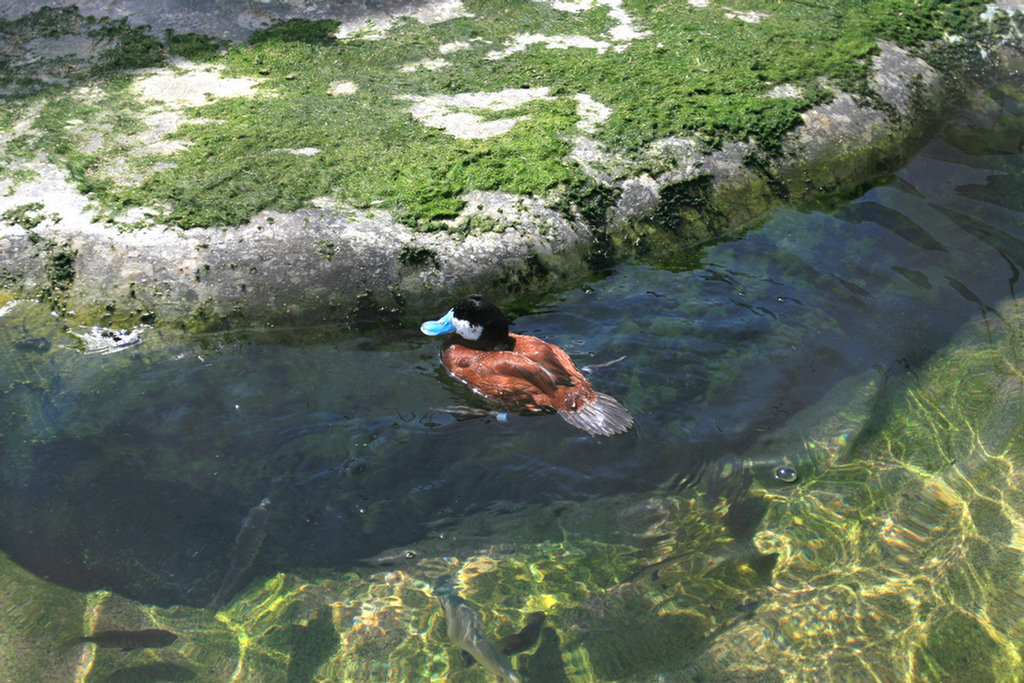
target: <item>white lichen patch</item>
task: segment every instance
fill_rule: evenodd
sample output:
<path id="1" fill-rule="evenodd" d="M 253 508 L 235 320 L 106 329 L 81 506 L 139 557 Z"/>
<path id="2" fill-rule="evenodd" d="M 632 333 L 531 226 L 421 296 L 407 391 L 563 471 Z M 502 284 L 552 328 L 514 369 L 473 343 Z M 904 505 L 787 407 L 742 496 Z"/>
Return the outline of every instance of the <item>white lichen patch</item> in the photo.
<path id="1" fill-rule="evenodd" d="M 65 35 L 33 39 L 24 46 L 24 51 L 19 57 L 17 64 L 29 64 L 41 60 L 72 57 L 87 57 L 93 54 L 99 49 L 95 40 L 87 35 L 74 33 Z"/>
<path id="2" fill-rule="evenodd" d="M 273 151 L 281 153 L 287 153 L 296 156 L 310 157 L 320 153 L 320 149 L 313 147 L 305 147 L 303 148 L 284 148 L 273 150 Z"/>
<path id="3" fill-rule="evenodd" d="M 609 8 L 609 16 L 619 22 L 607 32 L 616 44 L 616 51 L 623 51 L 631 41 L 648 37 L 651 32 L 638 30 L 634 25 L 632 18 L 622 6 L 621 0 L 605 0 L 601 3 Z"/>
<path id="4" fill-rule="evenodd" d="M 695 137 L 675 137 L 661 139 L 654 142 L 651 147 L 651 153 L 652 157 L 672 158 L 672 164 L 683 177 L 691 177 L 696 174 L 704 156 L 701 151 L 702 145 Z"/>
<path id="5" fill-rule="evenodd" d="M 353 82 L 347 81 L 345 82 L 333 82 L 328 92 L 329 95 L 336 96 L 352 94 L 358 90 L 358 86 Z"/>
<path id="6" fill-rule="evenodd" d="M 590 95 L 580 93 L 575 96 L 577 103 L 577 113 L 579 117 L 577 124 L 577 128 L 582 132 L 591 134 L 596 132 L 598 126 L 607 121 L 613 111 L 610 108 L 603 104 L 594 100 Z"/>
<path id="7" fill-rule="evenodd" d="M 457 217 L 442 222 L 451 227 L 461 227 L 483 219 L 485 224 L 500 226 L 499 230 L 487 230 L 473 234 L 459 247 L 460 256 L 482 261 L 493 257 L 493 251 L 484 250 L 478 251 L 475 247 L 485 246 L 487 242 L 503 239 L 502 235 L 508 230 L 520 230 L 527 225 L 548 225 L 565 224 L 565 218 L 546 204 L 545 199 L 494 191 L 471 190 L 464 194 L 465 206 Z M 449 239 L 442 234 L 434 233 L 420 238 L 428 246 L 435 246 L 429 243 Z"/>
<path id="8" fill-rule="evenodd" d="M 167 139 L 169 135 L 176 131 L 186 119 L 179 111 L 159 111 L 146 115 L 143 119 L 145 128 L 136 138 L 145 148 L 148 153 L 159 154 L 170 154 L 184 149 L 188 146 L 185 141 L 174 139 Z"/>
<path id="9" fill-rule="evenodd" d="M 589 94 L 581 93 L 573 96 L 577 103 L 578 120 L 576 126 L 580 134 L 573 137 L 569 158 L 576 162 L 586 174 L 605 184 L 609 184 L 628 170 L 630 164 L 618 155 L 609 152 L 604 144 L 587 136 L 595 134 L 599 127 L 608 120 L 612 113 L 611 108 L 595 100 Z"/>
<path id="10" fill-rule="evenodd" d="M 635 40 L 649 36 L 651 32 L 638 30 L 634 25 L 633 19 L 622 6 L 622 0 L 537 0 L 550 2 L 554 9 L 574 13 L 590 10 L 598 6 L 608 7 L 608 15 L 617 22 L 606 34 L 608 40 L 598 39 L 589 36 L 577 35 L 518 34 L 512 37 L 505 45 L 505 49 L 493 51 L 488 55 L 488 59 L 497 60 L 522 51 L 533 45 L 542 44 L 549 49 L 583 48 L 596 50 L 599 54 L 611 49 L 621 53 Z"/>
<path id="11" fill-rule="evenodd" d="M 756 24 L 767 18 L 770 16 L 764 13 L 751 10 L 743 11 L 733 10 L 729 8 L 725 8 L 725 15 L 727 18 L 736 19 L 747 23 Z"/>
<path id="12" fill-rule="evenodd" d="M 414 72 L 420 69 L 430 71 L 438 70 L 450 66 L 452 63 L 444 59 L 425 59 L 402 66 L 400 71 L 407 72 Z"/>
<path id="13" fill-rule="evenodd" d="M 443 130 L 454 137 L 462 139 L 477 139 L 488 138 L 508 132 L 520 121 L 525 120 L 526 116 L 520 116 L 491 120 L 487 120 L 473 110 L 501 111 L 515 108 L 539 99 L 551 99 L 547 87 L 510 89 L 496 92 L 464 93 L 456 95 L 408 96 L 403 98 L 414 103 L 410 111 L 412 115 L 424 125 Z"/>
<path id="14" fill-rule="evenodd" d="M 161 217 L 174 208 L 168 203 L 158 203 L 152 206 L 128 208 L 118 214 L 107 217 L 109 225 L 122 227 L 133 230 L 145 227 L 152 227 L 160 225 Z M 131 275 L 122 271 L 122 276 L 131 277 Z"/>
<path id="15" fill-rule="evenodd" d="M 339 40 L 355 37 L 363 39 L 380 39 L 399 17 L 411 17 L 424 24 L 429 25 L 460 17 L 469 17 L 474 16 L 466 10 L 461 0 L 439 0 L 435 2 L 424 3 L 420 6 L 400 9 L 393 7 L 372 13 L 368 16 L 355 21 L 341 23 L 334 35 Z"/>
<path id="16" fill-rule="evenodd" d="M 419 105 L 413 108 L 413 115 L 426 125 L 440 129 L 456 138 L 465 139 L 480 139 L 489 138 L 509 132 L 518 122 L 526 119 L 522 116 L 488 121 L 483 120 L 480 116 L 466 112 L 453 112 L 427 105 Z"/>
<path id="17" fill-rule="evenodd" d="M 1003 0 L 999 2 L 987 5 L 985 10 L 978 18 L 984 21 L 992 21 L 999 13 L 1015 14 L 1024 12 L 1024 3 L 1019 0 Z"/>
<path id="18" fill-rule="evenodd" d="M 596 0 L 553 0 L 550 5 L 556 10 L 574 13 L 588 10 L 593 8 Z"/>
<path id="19" fill-rule="evenodd" d="M 473 17 L 472 13 L 468 12 L 464 6 L 462 0 L 438 0 L 421 5 L 408 14 L 422 23 L 428 25 L 439 23 L 461 17 Z"/>
<path id="20" fill-rule="evenodd" d="M 34 125 L 43 108 L 41 103 L 37 103 L 28 107 L 23 113 L 22 117 L 9 126 L 0 129 L 0 145 L 5 145 L 11 140 L 21 136 L 31 134 L 33 125 Z"/>
<path id="21" fill-rule="evenodd" d="M 705 8 L 709 6 L 711 0 L 688 0 L 688 4 L 693 7 L 698 8 Z"/>
<path id="22" fill-rule="evenodd" d="M 440 58 L 427 58 L 401 66 L 401 71 L 410 73 L 420 70 L 436 71 L 451 66 L 451 62 L 442 57 Z M 474 38 L 469 41 L 455 41 L 443 44 L 438 47 L 438 52 L 443 56 L 449 55 L 454 53 L 472 48 L 474 43 L 486 43 L 490 44 L 490 42 L 481 38 Z"/>
<path id="23" fill-rule="evenodd" d="M 170 69 L 159 69 L 148 72 L 134 84 L 142 101 L 160 101 L 171 107 L 178 108 L 190 106 L 202 106 L 218 98 L 231 97 L 247 97 L 256 95 L 254 89 L 261 81 L 250 78 L 227 78 L 220 76 L 221 67 L 211 66 L 204 66 L 183 62 Z"/>
<path id="24" fill-rule="evenodd" d="M 376 16 L 367 17 L 354 21 L 340 23 L 338 30 L 334 33 L 334 37 L 339 40 L 351 38 L 358 38 L 372 40 L 377 40 L 382 38 L 387 30 L 394 22 L 388 15 L 381 14 Z"/>
<path id="25" fill-rule="evenodd" d="M 443 44 L 439 46 L 439 52 L 443 55 L 445 55 L 471 48 L 474 42 L 483 43 L 487 43 L 491 42 L 481 38 L 474 38 L 469 41 L 455 41 Z"/>
<path id="26" fill-rule="evenodd" d="M 800 99 L 803 95 L 801 89 L 791 84 L 783 84 L 781 85 L 777 85 L 770 89 L 768 93 L 767 93 L 769 97 L 782 99 Z"/>
<path id="27" fill-rule="evenodd" d="M 16 183 L 0 179 L 0 214 L 27 204 L 42 203 L 39 215 L 53 218 L 51 224 L 60 222 L 63 228 L 87 234 L 93 231 L 104 229 L 93 222 L 94 213 L 87 197 L 82 194 L 69 178 L 65 170 L 52 164 L 32 159 L 32 161 L 14 161 L 14 168 L 30 175 L 29 179 Z M 6 229 L 4 222 L 0 221 L 0 234 Z M 17 227 L 16 232 L 23 233 L 23 228 Z"/>
<path id="28" fill-rule="evenodd" d="M 275 16 L 269 12 L 244 10 L 238 13 L 234 19 L 234 23 L 247 31 L 255 31 L 264 30 L 272 26 L 275 20 Z"/>
<path id="29" fill-rule="evenodd" d="M 549 36 L 541 34 L 520 34 L 513 37 L 503 50 L 492 51 L 486 57 L 491 60 L 498 60 L 503 59 L 513 54 L 524 51 L 531 45 L 542 44 L 549 49 L 567 49 L 572 48 L 595 49 L 599 54 L 605 52 L 611 47 L 611 43 L 580 35 L 559 35 Z"/>
<path id="30" fill-rule="evenodd" d="M 122 186 L 135 185 L 150 175 L 171 167 L 168 159 L 188 146 L 188 141 L 173 138 L 183 124 L 205 122 L 188 114 L 188 107 L 201 106 L 223 97 L 254 97 L 259 80 L 248 78 L 223 78 L 220 67 L 201 65 L 179 60 L 172 67 L 141 70 L 131 85 L 131 93 L 147 108 L 138 115 L 139 128 L 128 133 L 107 115 L 87 120 L 71 119 L 66 122 L 67 133 L 74 138 L 79 151 L 94 155 L 99 159 L 92 173 Z M 75 89 L 67 95 L 83 103 L 101 100 L 103 93 L 97 87 Z"/>
<path id="31" fill-rule="evenodd" d="M 624 161 L 621 156 L 609 152 L 604 144 L 582 135 L 573 137 L 569 158 L 578 164 L 585 174 L 603 183 L 610 184 L 627 170 L 630 164 Z"/>

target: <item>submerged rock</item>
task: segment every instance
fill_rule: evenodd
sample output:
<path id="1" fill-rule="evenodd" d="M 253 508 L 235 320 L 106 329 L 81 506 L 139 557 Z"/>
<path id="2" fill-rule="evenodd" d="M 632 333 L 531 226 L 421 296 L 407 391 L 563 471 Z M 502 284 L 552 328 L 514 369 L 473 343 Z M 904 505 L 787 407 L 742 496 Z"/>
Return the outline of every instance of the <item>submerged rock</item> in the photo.
<path id="1" fill-rule="evenodd" d="M 733 681 L 758 676 L 798 681 L 872 679 L 918 681 L 965 680 L 1014 681 L 1020 674 L 1019 648 L 1024 641 L 1020 539 L 1024 531 L 1024 376 L 1020 353 L 1024 314 L 1017 301 L 1008 301 L 988 318 L 969 327 L 922 372 L 889 386 L 875 409 L 872 428 L 851 443 L 821 444 L 830 455 L 809 481 L 769 492 L 769 507 L 755 541 L 760 551 L 779 553 L 772 584 L 751 616 L 720 633 L 694 667 L 703 681 Z"/>

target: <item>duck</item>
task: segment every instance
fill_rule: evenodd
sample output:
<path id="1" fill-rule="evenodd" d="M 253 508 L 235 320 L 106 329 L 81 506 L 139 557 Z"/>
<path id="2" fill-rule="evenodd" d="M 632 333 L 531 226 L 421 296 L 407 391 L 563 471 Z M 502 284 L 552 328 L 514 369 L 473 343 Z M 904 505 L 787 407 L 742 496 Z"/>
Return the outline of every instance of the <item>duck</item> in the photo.
<path id="1" fill-rule="evenodd" d="M 609 395 L 595 391 L 567 353 L 557 346 L 533 336 L 509 332 L 509 321 L 498 307 L 477 293 L 460 300 L 439 319 L 423 322 L 419 330 L 429 336 L 448 335 L 441 350 L 441 363 L 450 376 L 490 402 L 532 413 L 554 412 L 571 425 L 595 436 L 610 436 L 626 432 L 634 425 L 633 417 L 621 403 Z"/>

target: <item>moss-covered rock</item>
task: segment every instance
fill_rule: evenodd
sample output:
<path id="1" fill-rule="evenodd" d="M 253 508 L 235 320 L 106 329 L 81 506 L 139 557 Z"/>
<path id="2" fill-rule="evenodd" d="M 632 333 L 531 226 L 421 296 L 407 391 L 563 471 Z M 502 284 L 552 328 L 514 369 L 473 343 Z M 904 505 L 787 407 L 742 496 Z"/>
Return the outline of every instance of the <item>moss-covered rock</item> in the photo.
<path id="1" fill-rule="evenodd" d="M 906 156 L 937 112 L 995 63 L 980 56 L 993 47 L 1008 55 L 1016 44 L 1012 14 L 983 19 L 981 1 L 786 4 L 774 2 L 478 2 L 385 4 L 356 12 L 350 2 L 320 3 L 241 35 L 223 28 L 236 42 L 194 33 L 195 17 L 175 6 L 143 27 L 115 17 L 85 17 L 72 7 L 39 9 L 0 22 L 0 121 L 3 131 L 0 263 L 23 294 L 60 297 L 82 316 L 113 308 L 127 322 L 142 315 L 204 327 L 246 321 L 356 318 L 365 294 L 376 308 L 394 309 L 476 287 L 497 298 L 573 279 L 615 259 L 680 250 L 720 235 L 777 204 L 863 183 Z M 73 246 L 74 259 L 42 267 L 31 258 L 31 236 Z M 209 26 L 236 19 L 225 4 Z M 429 250 L 436 258 L 408 260 Z"/>

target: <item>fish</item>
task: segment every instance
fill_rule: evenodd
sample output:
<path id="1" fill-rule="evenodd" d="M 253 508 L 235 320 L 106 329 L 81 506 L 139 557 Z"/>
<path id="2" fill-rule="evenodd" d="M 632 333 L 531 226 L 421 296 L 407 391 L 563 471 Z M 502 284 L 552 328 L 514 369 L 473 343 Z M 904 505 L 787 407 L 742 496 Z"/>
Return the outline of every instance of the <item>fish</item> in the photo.
<path id="1" fill-rule="evenodd" d="M 442 581 L 435 585 L 434 591 L 440 603 L 447 622 L 447 635 L 450 640 L 483 666 L 485 670 L 496 676 L 504 683 L 522 683 L 522 680 L 514 670 L 508 657 L 496 644 L 487 638 L 480 613 L 463 599 L 448 582 Z"/>
<path id="2" fill-rule="evenodd" d="M 526 617 L 524 628 L 518 632 L 504 637 L 499 643 L 503 653 L 508 656 L 520 653 L 533 648 L 539 638 L 540 632 L 546 618 L 546 613 L 539 611 L 529 613 Z"/>
<path id="3" fill-rule="evenodd" d="M 541 629 L 547 616 L 544 612 L 537 611 L 529 613 L 526 618 L 526 623 L 523 629 L 518 632 L 507 635 L 498 642 L 499 649 L 507 656 L 511 656 L 529 650 L 535 646 L 539 638 Z M 476 662 L 469 653 L 463 649 L 462 653 L 467 665 L 471 665 Z"/>
<path id="4" fill-rule="evenodd" d="M 266 535 L 266 529 L 270 502 L 269 498 L 263 498 L 260 503 L 249 510 L 235 539 L 231 553 L 229 565 L 218 590 L 208 605 L 206 609 L 217 609 L 232 592 L 241 578 L 250 567 L 258 554 Z"/>
<path id="5" fill-rule="evenodd" d="M 90 635 L 76 638 L 66 644 L 71 646 L 87 642 L 96 644 L 99 648 L 112 648 L 127 652 L 137 649 L 150 648 L 161 648 L 171 644 L 178 638 L 177 634 L 163 629 L 150 628 L 139 630 L 108 630 L 98 631 Z"/>

